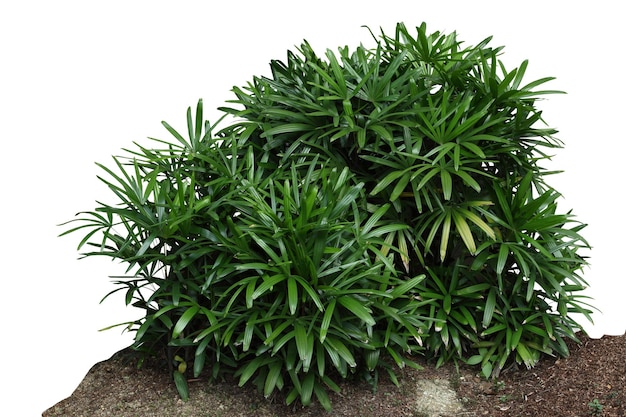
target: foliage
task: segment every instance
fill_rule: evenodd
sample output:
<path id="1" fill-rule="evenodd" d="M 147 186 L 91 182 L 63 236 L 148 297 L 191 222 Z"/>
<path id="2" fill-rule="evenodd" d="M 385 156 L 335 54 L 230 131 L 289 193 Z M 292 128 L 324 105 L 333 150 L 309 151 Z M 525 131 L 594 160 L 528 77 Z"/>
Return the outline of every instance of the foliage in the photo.
<path id="1" fill-rule="evenodd" d="M 427 33 L 424 23 L 413 34 L 401 23 L 393 35 L 381 34 L 372 50 L 360 45 L 352 52 L 346 47 L 319 57 L 306 41 L 284 61 L 271 61 L 271 77 L 255 77 L 246 87 L 234 87 L 236 108 L 220 109 L 237 120 L 218 131 L 203 119 L 202 101 L 194 114 L 187 110 L 188 138 L 163 121 L 172 137 L 168 140 L 154 139 L 155 148 L 140 146 L 115 159 L 113 169 L 100 164 L 106 176 L 101 177 L 119 200 L 81 214 L 64 234 L 81 231 L 85 234 L 78 247 L 92 247 L 84 256 L 108 256 L 128 263 L 129 276 L 116 279 L 117 291 L 126 289 L 126 302 L 145 310 L 145 317 L 128 325 L 136 331 L 134 347 L 151 351 L 166 347 L 175 381 L 182 395 L 186 393 L 185 374 L 199 375 L 207 366 L 215 378 L 232 371 L 242 383 L 255 382 L 266 396 L 285 388 L 287 402 L 311 403 L 313 396 L 329 409 L 327 389 L 338 390 L 336 378 L 357 374 L 374 380 L 381 366 L 393 376 L 392 364 L 418 366 L 408 358 L 415 352 L 438 357 L 438 363 L 460 359 L 480 366 L 486 376 L 495 375 L 511 360 L 533 367 L 542 354 L 569 354 L 563 338 L 574 338 L 578 326 L 570 313 L 591 314 L 579 293 L 586 284 L 579 272 L 587 263 L 576 251 L 589 246 L 579 234 L 584 225 L 557 211 L 558 193 L 544 182 L 549 172 L 539 165 L 549 149 L 561 147 L 552 128 L 538 126 L 543 121 L 535 103 L 540 95 L 555 92 L 534 90 L 552 78 L 522 84 L 527 62 L 508 72 L 498 58 L 502 48 L 490 48 L 488 39 L 473 47 L 462 47 L 455 34 Z"/>
<path id="2" fill-rule="evenodd" d="M 602 415 L 603 405 L 596 399 L 595 399 L 588 403 L 589 410 L 589 414 L 593 416 L 600 416 Z"/>

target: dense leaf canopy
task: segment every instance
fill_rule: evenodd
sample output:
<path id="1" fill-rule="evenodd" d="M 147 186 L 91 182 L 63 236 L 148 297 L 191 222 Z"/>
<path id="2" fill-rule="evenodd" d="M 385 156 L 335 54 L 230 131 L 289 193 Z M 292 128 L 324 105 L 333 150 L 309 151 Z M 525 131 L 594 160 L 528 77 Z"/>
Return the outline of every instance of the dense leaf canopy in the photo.
<path id="1" fill-rule="evenodd" d="M 424 23 L 413 31 L 398 23 L 392 36 L 382 32 L 374 47 L 340 48 L 319 56 L 306 41 L 284 61 L 271 61 L 271 77 L 256 77 L 244 87 L 234 87 L 235 98 L 222 111 L 236 120 L 219 130 L 203 120 L 202 102 L 188 112 L 186 137 L 164 121 L 170 140 L 154 139 L 154 148 L 140 146 L 115 159 L 113 168 L 102 165 L 104 181 L 119 200 L 113 205 L 102 203 L 93 211 L 82 213 L 67 232 L 86 232 L 79 245 L 94 248 L 84 255 L 106 255 L 128 263 L 130 276 L 116 279 L 117 290 L 126 290 L 126 303 L 145 309 L 145 318 L 126 324 L 136 332 L 135 347 L 150 352 L 165 348 L 180 395 L 187 396 L 186 375 L 210 370 L 213 377 L 232 371 L 243 384 L 253 380 L 267 396 L 284 389 L 287 402 L 309 403 L 315 398 L 330 409 L 326 389 L 337 390 L 336 378 L 359 375 L 375 382 L 378 369 L 385 369 L 394 377 L 392 364 L 416 366 L 410 356 L 417 354 L 480 365 L 484 376 L 497 375 L 510 360 L 533 366 L 543 354 L 568 354 L 564 338 L 576 338 L 577 323 L 570 317 L 573 312 L 590 316 L 580 292 L 586 284 L 579 273 L 587 262 L 576 251 L 588 245 L 578 232 L 585 226 L 557 210 L 558 193 L 544 181 L 549 172 L 540 166 L 550 149 L 562 146 L 535 106 L 539 96 L 555 91 L 537 89 L 552 78 L 523 83 L 527 61 L 508 71 L 499 59 L 502 49 L 489 47 L 490 39 L 465 48 L 454 34 L 428 33 Z"/>

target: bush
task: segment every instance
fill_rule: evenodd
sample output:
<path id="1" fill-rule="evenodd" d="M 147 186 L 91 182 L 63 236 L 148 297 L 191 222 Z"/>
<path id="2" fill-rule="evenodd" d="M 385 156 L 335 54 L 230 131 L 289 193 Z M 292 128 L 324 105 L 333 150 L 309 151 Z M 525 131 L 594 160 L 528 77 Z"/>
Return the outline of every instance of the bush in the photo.
<path id="1" fill-rule="evenodd" d="M 319 57 L 306 41 L 284 61 L 271 61 L 271 77 L 255 77 L 246 87 L 234 88 L 236 108 L 221 108 L 236 121 L 219 130 L 204 120 L 201 100 L 194 114 L 187 112 L 188 138 L 163 121 L 172 138 L 168 140 L 153 139 L 155 148 L 140 146 L 113 160 L 113 168 L 100 165 L 107 176 L 101 177 L 119 200 L 113 205 L 100 203 L 94 211 L 82 212 L 65 234 L 82 230 L 85 234 L 78 247 L 92 247 L 84 256 L 107 256 L 127 263 L 130 276 L 116 279 L 116 291 L 126 290 L 126 302 L 146 311 L 144 318 L 124 325 L 136 332 L 134 347 L 150 354 L 165 349 L 180 396 L 187 397 L 186 376 L 210 369 L 213 379 L 232 372 L 242 385 L 252 380 L 267 396 L 284 389 L 287 403 L 309 404 L 313 397 L 330 409 L 327 389 L 338 391 L 337 379 L 358 375 L 375 383 L 379 369 L 386 369 L 394 380 L 393 365 L 419 367 L 410 358 L 415 353 L 437 358 L 437 365 L 453 359 L 480 365 L 484 376 L 496 375 L 511 360 L 532 367 L 543 354 L 569 354 L 564 338 L 575 339 L 579 326 L 569 313 L 591 314 L 579 292 L 587 285 L 579 273 L 587 262 L 576 251 L 589 246 L 579 234 L 584 225 L 557 211 L 558 193 L 544 182 L 549 172 L 539 165 L 549 149 L 562 147 L 552 128 L 538 126 L 543 121 L 535 103 L 540 95 L 555 92 L 534 90 L 552 78 L 522 84 L 527 62 L 508 72 L 498 58 L 502 48 L 490 48 L 490 38 L 472 47 L 462 47 L 455 34 L 427 33 L 424 23 L 412 33 L 399 23 L 393 35 L 381 34 L 372 50 L 360 45 L 352 52 L 346 47 Z"/>

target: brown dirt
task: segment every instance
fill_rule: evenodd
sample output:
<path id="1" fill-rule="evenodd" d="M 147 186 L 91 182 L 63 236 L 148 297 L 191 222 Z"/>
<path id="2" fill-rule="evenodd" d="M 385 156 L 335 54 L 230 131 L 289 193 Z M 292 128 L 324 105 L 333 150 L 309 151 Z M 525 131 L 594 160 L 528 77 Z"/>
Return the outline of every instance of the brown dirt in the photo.
<path id="1" fill-rule="evenodd" d="M 153 361 L 146 363 L 141 369 L 137 369 L 137 355 L 127 349 L 117 353 L 110 359 L 95 365 L 72 395 L 44 412 L 42 417 L 65 416 L 143 416 L 271 417 L 276 416 L 312 417 L 319 416 L 371 417 L 388 416 L 398 417 L 459 416 L 552 416 L 556 417 L 585 416 L 626 417 L 626 336 L 605 336 L 600 339 L 593 339 L 580 335 L 581 345 L 570 343 L 571 356 L 567 358 L 545 358 L 534 368 L 509 369 L 501 374 L 497 380 L 486 380 L 478 376 L 478 368 L 460 366 L 458 371 L 452 363 L 438 369 L 430 364 L 422 363 L 424 370 L 405 369 L 398 371 L 400 387 L 393 385 L 388 378 L 381 377 L 376 393 L 367 383 L 343 382 L 341 394 L 332 394 L 333 410 L 328 414 L 318 404 L 303 408 L 284 405 L 279 396 L 266 399 L 252 387 L 239 388 L 234 380 L 211 384 L 202 379 L 190 381 L 190 400 L 184 403 L 180 400 L 166 370 Z M 461 403 L 463 409 L 448 408 L 447 412 L 440 407 L 454 405 L 455 399 Z M 426 407 L 431 403 L 440 408 L 438 411 Z M 452 399 L 445 396 L 450 392 L 447 388 L 453 389 Z M 440 389 L 434 395 L 427 387 Z"/>

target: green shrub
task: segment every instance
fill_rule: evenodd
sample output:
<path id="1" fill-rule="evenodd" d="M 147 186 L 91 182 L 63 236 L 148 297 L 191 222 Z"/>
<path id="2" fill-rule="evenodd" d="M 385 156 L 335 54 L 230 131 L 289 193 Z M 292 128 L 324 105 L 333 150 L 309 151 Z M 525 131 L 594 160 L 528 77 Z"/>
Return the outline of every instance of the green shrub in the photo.
<path id="1" fill-rule="evenodd" d="M 134 347 L 149 352 L 165 349 L 179 393 L 187 396 L 186 375 L 209 369 L 213 378 L 232 372 L 242 385 L 252 380 L 267 396 L 284 389 L 287 403 L 297 400 L 309 405 L 313 397 L 330 409 L 327 389 L 338 390 L 337 379 L 356 374 L 375 381 L 377 369 L 384 368 L 395 379 L 393 364 L 415 366 L 411 354 L 478 364 L 485 376 L 496 375 L 509 360 L 534 366 L 542 353 L 568 355 L 564 338 L 574 338 L 579 326 L 569 313 L 591 314 L 580 292 L 586 284 L 580 274 L 587 261 L 576 252 L 589 246 L 578 232 L 585 226 L 556 211 L 559 194 L 544 182 L 549 172 L 539 165 L 549 149 L 561 147 L 552 128 L 538 126 L 543 121 L 535 103 L 540 95 L 555 92 L 534 90 L 552 78 L 522 84 L 527 62 L 508 72 L 498 58 L 502 48 L 490 48 L 488 39 L 473 47 L 462 47 L 454 34 L 427 33 L 424 23 L 413 34 L 400 23 L 392 36 L 382 33 L 372 50 L 360 45 L 351 53 L 347 47 L 319 58 L 306 41 L 284 61 L 271 61 L 271 77 L 255 77 L 246 87 L 234 88 L 236 108 L 221 108 L 236 120 L 219 131 L 204 120 L 201 100 L 194 115 L 187 110 L 188 138 L 164 122 L 171 139 L 154 139 L 155 148 L 140 146 L 115 159 L 113 169 L 100 164 L 106 176 L 101 177 L 118 199 L 114 205 L 100 203 L 94 211 L 82 212 L 65 234 L 78 231 L 86 233 L 78 247 L 92 247 L 84 256 L 108 256 L 128 264 L 129 277 L 116 279 L 117 291 L 126 290 L 126 302 L 146 311 L 144 318 L 126 325 L 136 332 Z"/>

